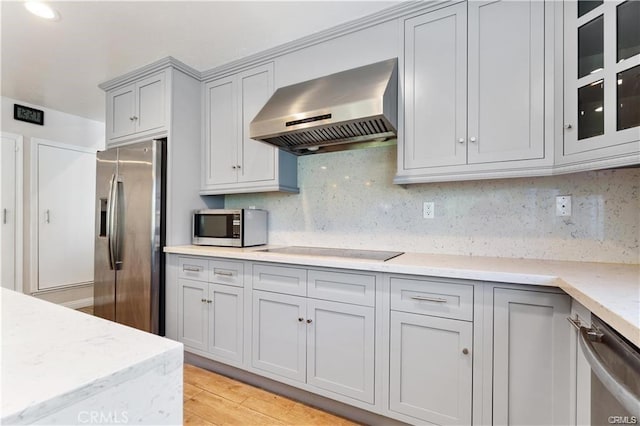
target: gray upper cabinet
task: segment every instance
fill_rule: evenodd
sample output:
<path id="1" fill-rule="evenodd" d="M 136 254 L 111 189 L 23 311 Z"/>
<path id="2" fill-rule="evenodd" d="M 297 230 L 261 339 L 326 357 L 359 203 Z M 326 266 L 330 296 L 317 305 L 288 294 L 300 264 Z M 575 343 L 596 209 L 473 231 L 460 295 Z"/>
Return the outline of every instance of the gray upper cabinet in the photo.
<path id="1" fill-rule="evenodd" d="M 297 161 L 295 157 L 269 145 L 249 138 L 249 126 L 251 121 L 270 97 L 274 90 L 274 63 L 267 63 L 238 73 L 208 82 L 204 86 L 205 127 L 203 149 L 201 194 L 226 194 L 246 192 L 282 191 L 297 192 Z"/>
<path id="2" fill-rule="evenodd" d="M 631 0 L 596 2 L 590 1 L 564 2 L 564 142 L 562 151 L 557 153 L 559 164 L 567 167 L 567 171 L 588 170 L 607 167 L 637 164 L 640 160 L 640 53 L 640 33 L 637 26 L 640 21 L 640 2 Z"/>
<path id="3" fill-rule="evenodd" d="M 166 130 L 168 118 L 169 95 L 167 81 L 166 83 L 168 70 L 164 70 L 130 84 L 112 90 L 107 93 L 107 141 L 111 144 L 116 144 L 124 140 L 157 133 Z"/>
<path id="4" fill-rule="evenodd" d="M 399 138 L 397 183 L 410 183 L 549 173 L 538 169 L 550 166 L 551 159 L 545 155 L 545 3 L 541 1 L 514 2 L 510 1 L 460 2 L 459 3 L 404 20 L 404 46 L 401 62 L 404 85 L 404 138 Z"/>

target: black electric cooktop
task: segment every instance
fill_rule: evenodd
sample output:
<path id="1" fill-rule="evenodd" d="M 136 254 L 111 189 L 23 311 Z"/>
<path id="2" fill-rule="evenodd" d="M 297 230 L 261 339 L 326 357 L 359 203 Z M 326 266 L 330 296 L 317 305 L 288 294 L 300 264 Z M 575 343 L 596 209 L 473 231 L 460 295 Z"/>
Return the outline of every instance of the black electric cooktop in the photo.
<path id="1" fill-rule="evenodd" d="M 335 248 L 308 247 L 298 246 L 289 246 L 287 247 L 262 249 L 257 251 L 276 253 L 296 255 L 316 256 L 335 257 L 366 260 L 379 261 L 383 262 L 394 258 L 404 253 L 402 252 L 370 250 L 347 249 Z"/>

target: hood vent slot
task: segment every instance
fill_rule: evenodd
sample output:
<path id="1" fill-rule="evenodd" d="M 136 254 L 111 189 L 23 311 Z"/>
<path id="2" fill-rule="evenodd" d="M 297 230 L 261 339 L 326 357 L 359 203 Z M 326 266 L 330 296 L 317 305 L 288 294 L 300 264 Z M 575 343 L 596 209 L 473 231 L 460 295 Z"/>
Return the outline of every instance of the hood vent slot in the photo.
<path id="1" fill-rule="evenodd" d="M 318 152 L 333 151 L 368 146 L 387 145 L 393 143 L 396 136 L 397 104 L 397 59 L 389 60 L 358 68 L 278 89 L 250 124 L 250 137 L 273 145 L 297 155 L 302 155 Z"/>
<path id="2" fill-rule="evenodd" d="M 335 126 L 330 125 L 322 128 L 298 132 L 267 139 L 264 141 L 290 150 L 305 149 L 319 145 L 319 141 L 323 146 L 351 142 L 356 142 L 366 140 L 370 140 L 369 135 L 378 135 L 379 138 L 384 139 L 395 136 L 394 130 L 387 125 L 383 119 L 376 119 L 375 120 L 363 121 L 343 124 Z M 381 135 L 389 135 L 386 137 Z"/>

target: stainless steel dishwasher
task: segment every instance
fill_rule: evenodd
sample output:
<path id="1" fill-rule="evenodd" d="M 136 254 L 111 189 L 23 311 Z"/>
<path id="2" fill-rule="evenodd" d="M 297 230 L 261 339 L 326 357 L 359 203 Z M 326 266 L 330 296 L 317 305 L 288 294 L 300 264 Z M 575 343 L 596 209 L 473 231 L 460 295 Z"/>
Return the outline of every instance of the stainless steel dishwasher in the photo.
<path id="1" fill-rule="evenodd" d="M 579 349 L 588 363 L 591 370 L 590 421 L 592 425 L 629 424 L 640 424 L 640 349 L 622 337 L 601 319 L 591 314 L 591 327 L 586 327 L 577 320 L 570 320 L 578 330 Z"/>

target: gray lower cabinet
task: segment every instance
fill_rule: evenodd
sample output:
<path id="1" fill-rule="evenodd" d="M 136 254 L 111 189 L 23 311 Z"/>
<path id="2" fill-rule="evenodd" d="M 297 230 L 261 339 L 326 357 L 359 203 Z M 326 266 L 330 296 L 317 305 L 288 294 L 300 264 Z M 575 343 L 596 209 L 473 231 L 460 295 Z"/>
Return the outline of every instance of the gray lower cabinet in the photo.
<path id="1" fill-rule="evenodd" d="M 176 267 L 177 336 L 187 351 L 363 409 L 412 424 L 462 425 L 505 424 L 567 425 L 575 418 L 575 360 L 571 359 L 572 331 L 566 319 L 570 314 L 570 297 L 556 289 L 414 275 L 381 274 L 365 271 L 309 267 L 262 262 L 242 262 L 193 256 L 180 256 L 172 265 Z"/>
<path id="2" fill-rule="evenodd" d="M 178 264 L 178 340 L 184 343 L 186 349 L 219 361 L 239 365 L 243 363 L 244 309 L 243 264 L 238 262 L 192 257 L 180 257 Z"/>
<path id="3" fill-rule="evenodd" d="M 273 265 L 255 264 L 253 268 L 252 314 L 252 367 L 280 377 L 304 383 L 310 386 L 370 404 L 374 404 L 375 352 L 375 307 L 366 305 L 369 300 L 368 295 L 375 293 L 375 276 L 366 274 L 312 270 Z M 359 304 L 337 302 L 330 299 L 339 299 L 353 301 Z M 324 300 L 313 298 L 312 295 L 322 295 Z"/>
<path id="4" fill-rule="evenodd" d="M 392 276 L 390 280 L 390 356 L 389 411 L 412 417 L 418 423 L 427 422 L 444 425 L 470 425 L 472 420 L 473 338 L 473 285 L 419 277 Z M 408 417 L 401 420 L 411 421 Z"/>
<path id="5" fill-rule="evenodd" d="M 564 294 L 499 288 L 493 288 L 493 425 L 518 425 L 525 424 L 548 425 L 567 425 L 570 421 L 570 328 L 566 319 L 570 314 L 570 297 Z"/>

